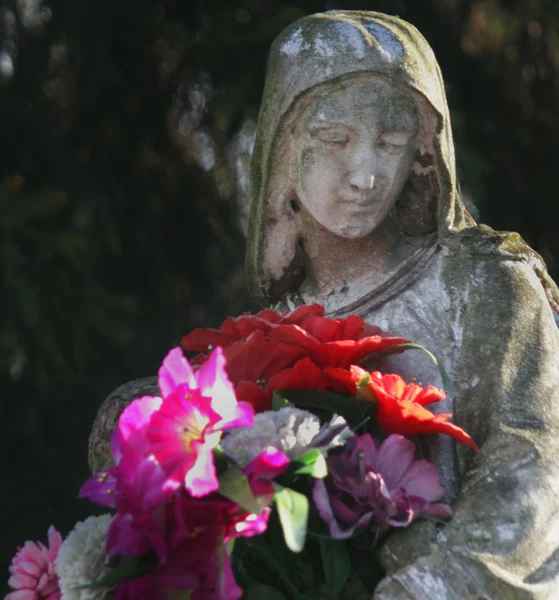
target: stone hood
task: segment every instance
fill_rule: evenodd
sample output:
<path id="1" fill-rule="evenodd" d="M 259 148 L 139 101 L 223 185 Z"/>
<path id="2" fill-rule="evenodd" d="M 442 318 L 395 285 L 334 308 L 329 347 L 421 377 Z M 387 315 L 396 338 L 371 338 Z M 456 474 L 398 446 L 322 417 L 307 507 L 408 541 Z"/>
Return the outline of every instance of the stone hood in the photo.
<path id="1" fill-rule="evenodd" d="M 479 255 L 496 255 L 531 261 L 539 273 L 550 298 L 559 298 L 556 287 L 547 275 L 541 258 L 515 234 L 499 234 L 487 227 L 477 227 L 461 202 L 456 179 L 454 149 L 449 115 L 441 72 L 433 52 L 424 37 L 410 24 L 396 17 L 373 12 L 355 11 L 332 11 L 305 17 L 291 24 L 275 40 L 270 51 L 264 94 L 260 111 L 252 164 L 252 201 L 247 250 L 247 275 L 252 294 L 266 304 L 278 300 L 278 293 L 271 293 L 274 282 L 282 278 L 284 273 L 273 273 L 267 260 L 268 248 L 281 246 L 284 250 L 281 271 L 294 270 L 296 233 L 284 228 L 281 234 L 274 236 L 274 225 L 285 218 L 273 174 L 286 155 L 281 145 L 281 132 L 288 131 L 295 107 L 311 92 L 341 78 L 368 72 L 385 76 L 396 84 L 406 86 L 418 93 L 432 110 L 428 110 L 432 122 L 428 130 L 428 139 L 419 149 L 419 162 L 411 170 L 419 173 L 427 165 L 432 165 L 436 178 L 435 230 L 438 244 L 462 252 Z"/>

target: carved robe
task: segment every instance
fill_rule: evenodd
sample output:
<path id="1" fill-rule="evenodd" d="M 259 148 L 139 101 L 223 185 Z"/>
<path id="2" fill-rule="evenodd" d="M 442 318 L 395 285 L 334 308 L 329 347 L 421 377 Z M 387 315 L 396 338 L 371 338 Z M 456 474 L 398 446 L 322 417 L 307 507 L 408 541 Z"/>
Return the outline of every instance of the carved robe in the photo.
<path id="1" fill-rule="evenodd" d="M 425 346 L 440 356 L 457 389 L 448 402 L 456 423 L 468 431 L 480 447 L 479 455 L 441 439 L 436 459 L 447 494 L 453 500 L 456 515 L 448 525 L 437 528 L 431 523 L 418 523 L 402 533 L 391 534 L 380 554 L 388 573 L 374 595 L 376 600 L 534 599 L 559 598 L 559 336 L 552 309 L 557 307 L 558 290 L 548 277 L 541 259 L 516 234 L 502 234 L 476 224 L 464 209 L 457 186 L 451 128 L 441 74 L 432 51 L 417 29 L 397 18 L 370 12 L 335 11 L 304 18 L 284 30 L 272 47 L 253 160 L 253 202 L 249 235 L 247 266 L 252 292 L 266 304 L 289 306 L 310 298 L 300 292 L 306 265 L 296 218 L 290 212 L 288 184 L 281 179 L 290 128 L 318 90 L 327 90 L 330 83 L 359 74 L 379 74 L 398 85 L 407 86 L 416 99 L 422 123 L 419 148 L 410 178 L 412 191 L 396 205 L 398 217 L 416 250 L 401 264 L 393 265 L 373 288 L 356 298 L 348 280 L 350 302 L 340 301 L 331 316 L 358 313 L 370 323 Z M 407 378 L 416 377 L 423 384 L 441 385 L 436 371 L 425 357 L 409 351 L 393 360 L 392 366 Z"/>

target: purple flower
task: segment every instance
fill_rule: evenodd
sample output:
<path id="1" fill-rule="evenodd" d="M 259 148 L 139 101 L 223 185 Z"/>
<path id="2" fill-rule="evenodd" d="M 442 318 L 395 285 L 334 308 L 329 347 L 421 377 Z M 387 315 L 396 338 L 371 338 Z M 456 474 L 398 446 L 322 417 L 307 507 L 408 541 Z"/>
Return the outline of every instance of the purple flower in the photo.
<path id="1" fill-rule="evenodd" d="M 439 518 L 450 518 L 453 514 L 451 507 L 438 502 L 444 495 L 435 465 L 425 460 L 414 460 L 415 446 L 412 442 L 400 435 L 391 435 L 377 448 L 372 437 L 367 434 L 350 440 L 342 454 L 327 458 L 329 474 L 326 480 L 317 479 L 313 491 L 313 499 L 321 516 L 329 526 L 331 536 L 336 539 L 347 539 L 362 528 L 370 528 L 376 535 L 385 532 L 391 527 L 405 527 L 421 515 Z"/>

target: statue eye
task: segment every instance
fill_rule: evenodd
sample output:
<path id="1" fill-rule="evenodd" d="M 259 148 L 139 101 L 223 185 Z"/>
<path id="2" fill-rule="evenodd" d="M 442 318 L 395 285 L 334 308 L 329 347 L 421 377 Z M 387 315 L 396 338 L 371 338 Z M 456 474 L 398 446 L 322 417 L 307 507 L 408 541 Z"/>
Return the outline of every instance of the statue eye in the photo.
<path id="1" fill-rule="evenodd" d="M 312 136 L 312 137 L 316 138 L 323 142 L 331 144 L 343 146 L 347 144 L 349 140 L 349 136 L 347 132 L 338 129 L 322 128 L 317 128 L 310 131 Z"/>
<path id="2" fill-rule="evenodd" d="M 410 141 L 410 135 L 402 132 L 391 132 L 380 137 L 377 142 L 377 147 L 383 152 L 395 155 L 401 154 L 408 145 Z"/>

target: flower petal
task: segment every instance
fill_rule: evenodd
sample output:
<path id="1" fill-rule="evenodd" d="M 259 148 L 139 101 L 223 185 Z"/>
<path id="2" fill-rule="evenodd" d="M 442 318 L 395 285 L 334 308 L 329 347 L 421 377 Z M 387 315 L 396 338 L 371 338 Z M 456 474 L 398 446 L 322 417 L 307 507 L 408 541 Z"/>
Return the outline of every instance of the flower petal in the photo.
<path id="1" fill-rule="evenodd" d="M 200 391 L 203 396 L 212 398 L 212 409 L 225 420 L 230 420 L 233 416 L 237 403 L 234 388 L 225 370 L 226 359 L 221 348 L 216 348 L 197 372 L 195 376 L 197 382 L 196 386 Z"/>
<path id="2" fill-rule="evenodd" d="M 392 434 L 381 445 L 378 452 L 376 464 L 374 469 L 382 474 L 388 489 L 392 490 L 399 486 L 403 486 L 402 479 L 414 462 L 416 448 L 413 442 L 398 434 Z"/>
<path id="3" fill-rule="evenodd" d="M 269 379 L 268 389 L 273 391 L 279 389 L 321 389 L 322 373 L 321 369 L 315 365 L 313 361 L 308 357 L 301 360 L 297 361 L 293 367 L 284 369 Z"/>
<path id="4" fill-rule="evenodd" d="M 208 448 L 204 447 L 198 454 L 195 462 L 188 471 L 185 478 L 185 486 L 188 492 L 194 497 L 201 497 L 219 489 L 219 482 L 217 478 L 213 457 L 213 448 Z"/>
<path id="5" fill-rule="evenodd" d="M 245 475 L 252 476 L 259 479 L 273 479 L 286 471 L 291 461 L 287 455 L 273 447 L 269 446 L 258 456 L 251 461 L 244 467 L 243 472 Z"/>
<path id="6" fill-rule="evenodd" d="M 316 479 L 314 485 L 312 494 L 313 500 L 318 511 L 323 520 L 328 524 L 330 533 L 333 539 L 347 539 L 351 537 L 357 529 L 366 525 L 371 519 L 372 513 L 363 516 L 352 525 L 346 526 L 341 526 L 335 517 L 330 502 L 330 497 L 323 479 Z"/>
<path id="7" fill-rule="evenodd" d="M 181 349 L 177 347 L 172 349 L 165 358 L 159 372 L 158 382 L 161 393 L 164 398 L 175 391 L 181 384 L 186 385 L 191 389 L 196 389 L 196 380 L 192 369 L 189 363 L 183 354 Z"/>
<path id="8" fill-rule="evenodd" d="M 435 465 L 426 460 L 422 459 L 413 463 L 398 483 L 401 487 L 405 488 L 408 495 L 420 497 L 430 502 L 438 501 L 443 497 L 445 493 L 443 488 L 440 483 L 437 469 Z"/>

